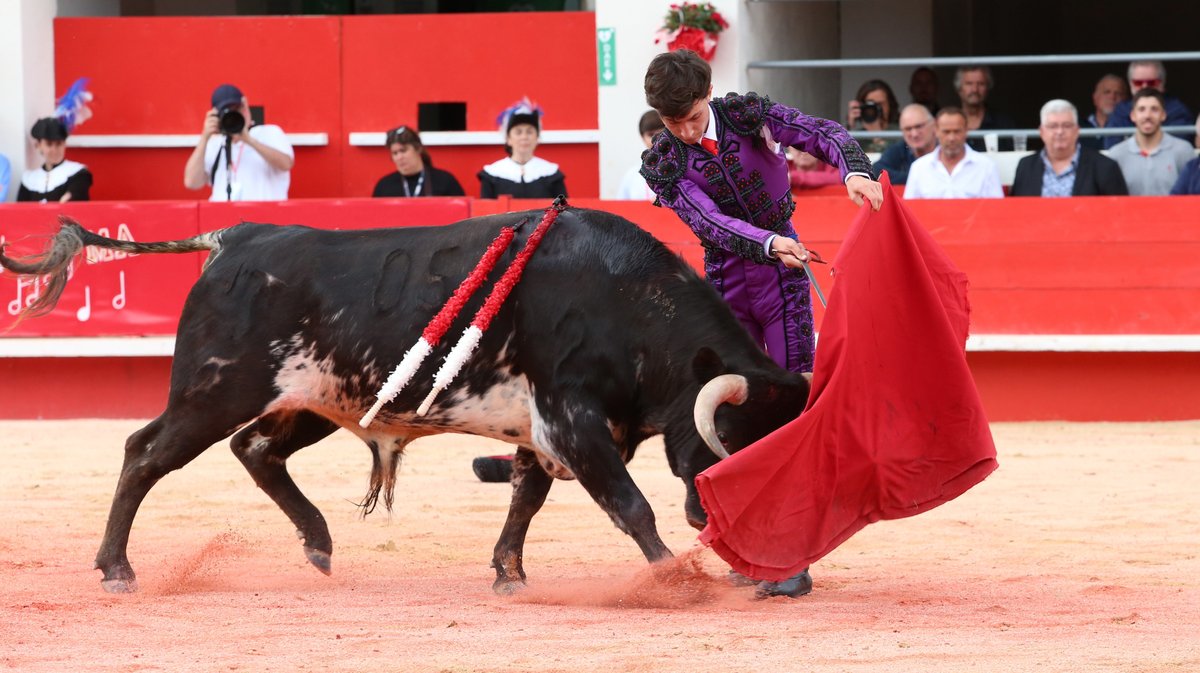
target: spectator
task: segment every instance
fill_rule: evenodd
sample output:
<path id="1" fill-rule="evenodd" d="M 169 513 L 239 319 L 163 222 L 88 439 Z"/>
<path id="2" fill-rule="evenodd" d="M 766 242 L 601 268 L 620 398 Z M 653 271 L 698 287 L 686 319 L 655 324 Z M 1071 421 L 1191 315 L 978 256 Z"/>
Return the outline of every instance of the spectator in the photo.
<path id="1" fill-rule="evenodd" d="M 1043 151 L 1022 158 L 1018 164 L 1010 194 L 1014 196 L 1032 196 L 1055 197 L 1105 195 L 1127 195 L 1128 191 L 1120 167 L 1112 160 L 1092 148 L 1080 146 L 1078 116 L 1075 106 L 1066 100 L 1056 99 L 1048 102 L 1041 108 L 1039 131 L 1044 147 Z"/>
<path id="2" fill-rule="evenodd" d="M 1108 118 L 1112 115 L 1117 104 L 1128 99 L 1130 95 L 1128 87 L 1124 79 L 1112 73 L 1103 75 L 1097 82 L 1092 95 L 1094 110 L 1093 114 L 1089 115 L 1085 123 L 1088 128 L 1105 128 Z M 1105 145 L 1103 136 L 1092 136 L 1080 140 L 1082 145 L 1096 149 L 1102 149 Z"/>
<path id="3" fill-rule="evenodd" d="M 848 102 L 848 129 L 859 131 L 863 130 L 884 131 L 893 129 L 899 115 L 899 107 L 894 94 L 887 83 L 878 79 L 872 79 L 863 83 L 858 90 L 854 99 Z M 893 142 L 882 138 L 860 138 L 859 143 L 863 150 L 869 153 L 881 153 Z"/>
<path id="4" fill-rule="evenodd" d="M 904 135 L 904 142 L 894 144 L 885 151 L 875 166 L 877 176 L 883 171 L 887 171 L 891 183 L 895 185 L 905 185 L 911 165 L 916 159 L 932 152 L 937 145 L 934 117 L 924 105 L 914 103 L 905 107 L 900 116 L 900 128 Z"/>
<path id="5" fill-rule="evenodd" d="M 656 196 L 640 173 L 640 162 L 628 171 L 622 180 L 616 198 L 623 200 L 630 200 L 653 201 Z M 665 128 L 660 116 L 655 110 L 647 110 L 639 120 L 638 130 L 645 146 L 648 150 L 653 144 L 654 136 Z"/>
<path id="6" fill-rule="evenodd" d="M 501 195 L 508 195 L 518 198 L 553 198 L 561 194 L 566 196 L 565 178 L 558 165 L 534 156 L 540 133 L 541 110 L 525 99 L 503 112 L 501 119 L 507 157 L 485 166 L 478 174 L 481 184 L 481 197 L 494 198 Z"/>
<path id="7" fill-rule="evenodd" d="M 4 155 L 0 155 L 0 203 L 7 201 L 8 188 L 11 181 L 11 167 L 9 161 Z"/>
<path id="8" fill-rule="evenodd" d="M 57 117 L 40 118 L 30 130 L 37 150 L 43 158 L 43 165 L 24 172 L 16 200 L 24 202 L 53 202 L 86 201 L 90 199 L 89 191 L 94 179 L 85 165 L 65 159 L 65 146 L 68 133 L 66 126 Z"/>
<path id="9" fill-rule="evenodd" d="M 821 161 L 811 154 L 789 146 L 785 151 L 789 162 L 789 181 L 792 188 L 801 190 L 842 184 L 842 178 L 839 170 L 834 166 Z"/>
<path id="10" fill-rule="evenodd" d="M 938 93 L 939 85 L 936 73 L 932 68 L 922 66 L 913 71 L 910 79 L 909 92 L 913 103 L 923 105 L 932 115 L 936 115 L 940 108 L 938 100 Z"/>
<path id="11" fill-rule="evenodd" d="M 1175 184 L 1170 191 L 1170 195 L 1200 195 L 1200 157 L 1195 157 L 1186 164 Z"/>
<path id="12" fill-rule="evenodd" d="M 247 99 L 235 85 L 222 84 L 213 91 L 210 110 L 206 113 L 199 142 L 186 162 L 183 182 L 188 189 L 196 190 L 212 185 L 210 201 L 264 201 L 287 200 L 290 183 L 290 172 L 294 165 L 294 151 L 283 130 L 277 125 L 255 124 L 252 120 Z"/>
<path id="13" fill-rule="evenodd" d="M 954 85 L 960 99 L 961 111 L 967 116 L 967 130 L 1013 129 L 1016 125 L 1012 118 L 1005 114 L 994 110 L 987 105 L 988 96 L 993 89 L 994 82 L 990 68 L 986 66 L 971 65 L 958 67 L 955 76 Z M 985 151 L 985 141 L 981 136 L 967 141 L 971 148 L 977 151 Z M 998 147 L 1000 151 L 1011 151 L 1013 147 L 1012 138 L 1001 138 Z"/>
<path id="14" fill-rule="evenodd" d="M 418 197 L 441 196 L 464 196 L 465 192 L 458 181 L 451 173 L 434 167 L 430 156 L 423 144 L 417 131 L 403 125 L 387 132 L 385 141 L 396 170 L 379 179 L 373 191 L 372 197 Z"/>
<path id="15" fill-rule="evenodd" d="M 1192 125 L 1194 117 L 1189 108 L 1177 98 L 1166 95 L 1166 69 L 1161 61 L 1150 60 L 1148 61 L 1134 61 L 1129 65 L 1127 73 L 1129 89 L 1135 94 L 1144 89 L 1153 89 L 1160 92 L 1166 116 L 1165 125 L 1170 126 Z M 1133 100 L 1118 102 L 1106 122 L 1106 128 L 1121 128 L 1137 126 L 1131 117 Z M 1128 136 L 1104 136 L 1104 147 L 1110 148 L 1128 138 Z M 1189 143 L 1193 142 L 1194 136 L 1179 136 Z"/>
<path id="16" fill-rule="evenodd" d="M 1163 94 L 1156 89 L 1143 88 L 1133 95 L 1131 118 L 1136 128 L 1135 135 L 1113 147 L 1109 154 L 1120 166 L 1131 195 L 1167 195 L 1179 179 L 1184 167 L 1194 155 L 1192 144 L 1163 133 L 1162 128 L 1167 116 Z"/>
<path id="17" fill-rule="evenodd" d="M 1004 196 L 997 167 L 991 160 L 967 145 L 967 118 L 963 111 L 955 107 L 946 107 L 941 109 L 936 118 L 936 130 L 938 145 L 933 151 L 915 160 L 911 165 L 903 197 L 907 199 L 934 198 L 999 198 Z"/>

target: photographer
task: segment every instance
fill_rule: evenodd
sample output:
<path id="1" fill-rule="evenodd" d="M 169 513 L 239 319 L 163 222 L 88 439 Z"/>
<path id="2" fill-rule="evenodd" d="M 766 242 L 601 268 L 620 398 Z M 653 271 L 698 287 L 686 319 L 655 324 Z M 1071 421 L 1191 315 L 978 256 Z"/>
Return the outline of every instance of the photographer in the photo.
<path id="1" fill-rule="evenodd" d="M 899 117 L 899 106 L 896 98 L 888 83 L 878 79 L 871 79 L 861 85 L 854 99 L 848 102 L 847 128 L 853 131 L 868 130 L 884 131 L 894 129 Z M 881 153 L 893 142 L 882 138 L 866 138 L 858 137 L 857 140 L 864 151 L 870 153 Z"/>
<path id="2" fill-rule="evenodd" d="M 188 189 L 200 189 L 206 185 L 212 185 L 211 201 L 246 201 L 287 200 L 290 181 L 290 171 L 294 164 L 294 150 L 279 126 L 253 123 L 247 99 L 237 87 L 229 84 L 222 84 L 215 89 L 211 99 L 212 107 L 206 114 L 200 140 L 185 166 L 184 183 Z"/>

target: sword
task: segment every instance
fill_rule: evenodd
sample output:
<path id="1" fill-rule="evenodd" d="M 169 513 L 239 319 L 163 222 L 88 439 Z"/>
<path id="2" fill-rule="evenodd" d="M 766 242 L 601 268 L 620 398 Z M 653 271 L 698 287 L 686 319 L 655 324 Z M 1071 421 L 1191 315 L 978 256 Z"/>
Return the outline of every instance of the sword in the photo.
<path id="1" fill-rule="evenodd" d="M 802 261 L 802 266 L 811 286 L 817 295 L 823 307 L 827 307 L 827 300 L 819 285 L 811 268 L 807 261 Z M 809 256 L 815 262 L 826 263 L 815 251 L 808 250 Z M 787 253 L 798 259 L 799 257 L 791 253 Z"/>

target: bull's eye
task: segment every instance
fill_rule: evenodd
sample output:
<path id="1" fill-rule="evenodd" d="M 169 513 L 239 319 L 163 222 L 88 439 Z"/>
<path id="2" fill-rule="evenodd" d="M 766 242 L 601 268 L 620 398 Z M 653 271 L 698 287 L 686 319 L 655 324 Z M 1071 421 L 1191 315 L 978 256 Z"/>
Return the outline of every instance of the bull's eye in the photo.
<path id="1" fill-rule="evenodd" d="M 728 438 L 725 432 L 718 432 L 717 437 L 720 442 L 723 446 L 728 446 Z"/>

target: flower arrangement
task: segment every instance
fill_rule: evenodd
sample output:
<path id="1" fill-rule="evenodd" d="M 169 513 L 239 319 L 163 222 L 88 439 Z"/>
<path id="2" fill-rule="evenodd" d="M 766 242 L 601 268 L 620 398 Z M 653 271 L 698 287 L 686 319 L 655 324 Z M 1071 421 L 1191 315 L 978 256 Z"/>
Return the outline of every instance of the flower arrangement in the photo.
<path id="1" fill-rule="evenodd" d="M 706 60 L 711 60 L 715 54 L 719 33 L 730 26 L 710 2 L 700 3 L 684 2 L 670 5 L 662 26 L 656 36 L 656 44 L 665 41 L 669 50 L 688 49 L 694 51 Z"/>

